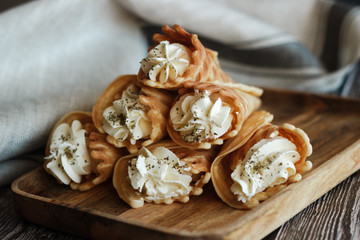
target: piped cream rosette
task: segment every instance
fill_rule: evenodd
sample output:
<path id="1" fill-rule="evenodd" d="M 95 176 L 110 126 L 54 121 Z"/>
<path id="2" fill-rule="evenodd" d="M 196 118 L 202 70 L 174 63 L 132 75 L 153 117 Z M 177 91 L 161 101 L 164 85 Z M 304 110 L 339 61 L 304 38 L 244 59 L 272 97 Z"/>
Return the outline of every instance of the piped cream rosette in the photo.
<path id="1" fill-rule="evenodd" d="M 286 123 L 280 126 L 271 124 L 273 117 L 270 113 L 260 111 L 254 113 L 246 120 L 242 129 L 236 137 L 229 140 L 224 144 L 219 154 L 214 161 L 211 168 L 212 180 L 215 189 L 219 197 L 230 206 L 239 209 L 249 209 L 258 205 L 263 201 L 283 188 L 290 183 L 300 181 L 302 177 L 301 173 L 310 170 L 312 166 L 311 162 L 305 159 L 312 153 L 312 147 L 309 139 L 304 131 L 291 125 Z"/>
<path id="2" fill-rule="evenodd" d="M 115 166 L 113 178 L 113 184 L 119 196 L 133 208 L 138 208 L 143 206 L 145 202 L 152 202 L 156 204 L 170 204 L 176 201 L 185 203 L 189 201 L 190 196 L 195 195 L 200 195 L 203 191 L 204 184 L 208 183 L 210 179 L 210 168 L 212 160 L 216 157 L 217 151 L 213 149 L 209 150 L 193 150 L 182 147 L 169 140 L 162 140 L 157 143 L 142 149 L 136 154 L 122 157 Z"/>
<path id="3" fill-rule="evenodd" d="M 99 97 L 92 111 L 94 124 L 101 133 L 108 133 L 107 141 L 115 146 L 119 148 L 126 147 L 130 153 L 136 153 L 140 147 L 149 145 L 159 140 L 167 135 L 166 130 L 166 125 L 169 108 L 173 99 L 172 94 L 156 89 L 144 86 L 140 88 L 136 86 L 136 75 L 122 75 L 113 81 L 104 91 Z"/>
<path id="4" fill-rule="evenodd" d="M 98 132 L 92 121 L 91 113 L 85 112 L 71 112 L 63 117 L 57 122 L 52 131 L 49 138 L 46 149 L 46 160 L 44 163 L 44 167 L 47 172 L 55 177 L 59 183 L 70 185 L 71 189 L 83 191 L 88 190 L 112 177 L 115 162 L 122 156 L 126 155 L 128 151 L 118 149 L 107 143 L 105 135 Z"/>
<path id="5" fill-rule="evenodd" d="M 220 67 L 216 51 L 205 48 L 199 40 L 197 34 L 191 34 L 186 31 L 180 26 L 175 24 L 173 28 L 166 25 L 162 27 L 162 32 L 166 35 L 158 34 L 154 34 L 153 39 L 156 45 L 149 50 L 147 57 L 142 60 L 138 75 L 138 80 L 140 84 L 156 88 L 171 89 L 176 89 L 182 87 L 185 82 L 212 82 L 217 81 L 232 82 L 231 77 L 226 74 Z"/>
<path id="6" fill-rule="evenodd" d="M 184 88 L 180 89 L 178 97 L 175 100 L 170 111 L 167 128 L 169 134 L 173 141 L 178 144 L 185 147 L 199 149 L 210 149 L 212 145 L 222 145 L 224 140 L 235 137 L 240 130 L 245 119 L 255 110 L 261 105 L 260 95 L 263 91 L 259 88 L 236 83 L 219 83 L 186 83 Z"/>

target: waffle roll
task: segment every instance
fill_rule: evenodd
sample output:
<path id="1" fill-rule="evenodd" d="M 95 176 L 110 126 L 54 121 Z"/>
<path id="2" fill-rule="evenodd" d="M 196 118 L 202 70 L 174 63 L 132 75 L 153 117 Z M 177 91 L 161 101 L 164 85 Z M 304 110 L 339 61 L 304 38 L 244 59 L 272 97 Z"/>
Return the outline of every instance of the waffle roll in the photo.
<path id="1" fill-rule="evenodd" d="M 90 112 L 75 111 L 67 114 L 60 119 L 55 125 L 52 130 L 48 140 L 45 152 L 46 156 L 44 164 L 44 170 L 55 177 L 59 183 L 69 185 L 74 190 L 85 191 L 90 189 L 111 178 L 116 161 L 122 156 L 128 154 L 126 150 L 116 148 L 106 141 L 106 136 L 97 131 L 92 121 L 92 117 Z"/>
<path id="2" fill-rule="evenodd" d="M 190 196 L 199 196 L 203 191 L 203 186 L 210 181 L 210 166 L 217 153 L 217 149 L 205 150 L 194 150 L 182 147 L 168 139 L 162 140 L 152 145 L 142 149 L 136 154 L 125 156 L 119 159 L 114 169 L 113 184 L 120 198 L 130 205 L 133 208 L 138 208 L 143 206 L 145 202 L 151 202 L 157 204 L 170 204 L 176 201 L 185 203 L 189 201 Z"/>
<path id="3" fill-rule="evenodd" d="M 167 135 L 166 130 L 166 125 L 169 109 L 174 97 L 173 93 L 145 86 L 141 87 L 136 87 L 136 75 L 121 75 L 110 84 L 108 86 L 99 97 L 93 109 L 92 114 L 94 123 L 99 132 L 108 134 L 107 139 L 108 142 L 119 148 L 126 147 L 130 153 L 136 153 L 140 147 L 149 145 L 159 140 Z"/>
<path id="4" fill-rule="evenodd" d="M 184 88 L 179 89 L 179 94 L 172 105 L 167 125 L 167 131 L 174 142 L 182 146 L 195 149 L 209 149 L 214 145 L 219 145 L 223 144 L 224 140 L 235 137 L 241 129 L 244 122 L 249 115 L 261 105 L 260 97 L 262 93 L 262 89 L 246 85 L 235 83 L 188 83 L 184 84 Z"/>
<path id="5" fill-rule="evenodd" d="M 138 84 L 158 88 L 174 90 L 182 87 L 184 83 L 189 82 L 215 82 L 213 81 L 230 82 L 234 81 L 220 67 L 218 59 L 218 53 L 210 49 L 204 47 L 196 34 L 189 33 L 180 26 L 175 24 L 172 28 L 166 25 L 162 27 L 163 34 L 157 33 L 153 35 L 155 45 L 149 49 L 148 56 L 141 61 L 141 66 L 138 73 Z"/>
<path id="6" fill-rule="evenodd" d="M 256 206 L 289 184 L 302 180 L 302 173 L 312 169 L 312 163 L 306 159 L 312 152 L 312 147 L 309 139 L 304 131 L 290 124 L 285 123 L 280 126 L 271 124 L 273 117 L 270 113 L 263 111 L 259 111 L 254 113 L 246 120 L 242 129 L 237 136 L 225 142 L 219 154 L 214 161 L 211 168 L 212 181 L 215 189 L 218 195 L 225 203 L 234 208 L 241 209 L 250 209 Z"/>

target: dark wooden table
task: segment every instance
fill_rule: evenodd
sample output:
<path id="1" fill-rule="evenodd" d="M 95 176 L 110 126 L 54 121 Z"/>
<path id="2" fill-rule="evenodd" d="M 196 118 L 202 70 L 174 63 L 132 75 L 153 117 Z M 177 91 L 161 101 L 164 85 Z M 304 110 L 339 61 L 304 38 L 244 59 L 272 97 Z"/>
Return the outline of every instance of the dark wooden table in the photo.
<path id="1" fill-rule="evenodd" d="M 358 171 L 298 214 L 267 236 L 265 240 L 276 239 L 324 239 L 328 240 L 339 239 L 360 239 L 360 172 Z M 10 186 L 0 188 L 0 240 L 27 239 L 66 239 L 70 240 L 81 239 L 74 236 L 48 229 L 22 220 L 15 212 L 13 205 L 11 188 Z M 360 60 L 356 67 L 348 77 L 344 85 L 337 94 L 344 96 L 351 97 L 360 98 Z M 16 1 L 4 1 L 0 7 L 0 11 L 8 7 L 28 1 L 26 0 L 18 0 Z"/>

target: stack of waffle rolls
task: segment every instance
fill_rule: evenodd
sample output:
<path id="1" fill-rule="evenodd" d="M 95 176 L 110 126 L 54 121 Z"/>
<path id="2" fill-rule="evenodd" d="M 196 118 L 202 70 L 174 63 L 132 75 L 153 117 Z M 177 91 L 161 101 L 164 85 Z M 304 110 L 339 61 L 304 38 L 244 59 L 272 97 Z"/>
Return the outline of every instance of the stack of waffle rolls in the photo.
<path id="1" fill-rule="evenodd" d="M 55 124 L 48 140 L 44 165 L 46 172 L 53 175 L 58 182 L 70 186 L 72 190 L 86 191 L 110 179 L 120 198 L 132 208 L 142 207 L 144 203 L 169 204 L 176 202 L 188 203 L 191 196 L 197 196 L 203 193 L 203 186 L 211 180 L 220 199 L 230 206 L 239 209 L 249 209 L 259 204 L 284 186 L 301 179 L 301 173 L 311 169 L 311 162 L 306 159 L 311 153 L 311 145 L 305 132 L 289 124 L 278 126 L 271 124 L 274 115 L 260 110 L 262 89 L 233 81 L 220 67 L 216 52 L 204 47 L 196 34 L 189 33 L 176 24 L 173 28 L 166 26 L 162 27 L 163 34 L 153 34 L 154 46 L 149 48 L 148 55 L 141 62 L 138 74 L 121 75 L 108 85 L 99 97 L 91 112 L 69 112 Z M 275 139 L 283 139 L 300 157 L 287 169 L 289 177 L 270 184 L 252 195 L 248 195 L 238 185 L 238 192 L 232 190 L 234 183 L 232 176 L 245 160 L 251 148 L 261 140 L 272 139 L 276 135 Z M 278 156 L 281 160 L 287 154 Z"/>

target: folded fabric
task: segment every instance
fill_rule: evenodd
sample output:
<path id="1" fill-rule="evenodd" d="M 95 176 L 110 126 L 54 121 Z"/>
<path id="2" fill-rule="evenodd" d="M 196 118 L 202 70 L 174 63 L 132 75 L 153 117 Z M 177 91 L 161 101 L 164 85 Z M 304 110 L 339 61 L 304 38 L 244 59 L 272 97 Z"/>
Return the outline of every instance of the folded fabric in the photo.
<path id="1" fill-rule="evenodd" d="M 349 72 L 360 55 L 360 10 L 340 3 L 317 0 L 307 0 L 303 1 L 291 0 L 256 1 L 246 0 L 201 0 L 197 1 L 185 0 L 181 1 L 173 0 L 154 0 L 150 1 L 136 0 L 118 0 L 125 8 L 152 24 L 162 25 L 166 24 L 170 25 L 177 24 L 181 25 L 190 32 L 198 33 L 204 45 L 219 52 L 219 58 L 224 70 L 236 80 L 244 83 L 265 86 L 289 88 L 314 92 L 336 92 L 343 82 L 345 75 Z M 159 32 L 158 28 L 149 26 L 144 29 L 151 35 L 152 31 Z"/>
<path id="2" fill-rule="evenodd" d="M 115 1 L 61 0 L 47 1 L 33 1 L 0 14 L 0 47 L 1 51 L 0 66 L 0 171 L 0 185 L 7 183 L 16 176 L 28 170 L 30 166 L 34 166 L 38 162 L 21 155 L 43 147 L 49 135 L 52 126 L 65 114 L 74 110 L 90 110 L 105 87 L 118 75 L 137 72 L 139 61 L 145 54 L 147 48 L 137 18 L 126 12 Z"/>
<path id="3" fill-rule="evenodd" d="M 0 162 L 0 186 L 6 186 L 11 184 L 12 180 L 21 175 L 39 166 L 41 166 L 44 160 L 43 158 L 44 156 L 42 149 L 40 150 L 42 151 L 39 150 L 31 152 L 30 153 L 15 157 L 14 159 L 10 159 Z"/>

